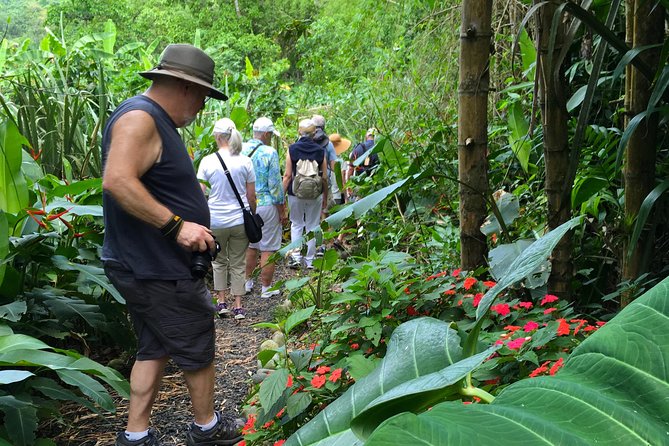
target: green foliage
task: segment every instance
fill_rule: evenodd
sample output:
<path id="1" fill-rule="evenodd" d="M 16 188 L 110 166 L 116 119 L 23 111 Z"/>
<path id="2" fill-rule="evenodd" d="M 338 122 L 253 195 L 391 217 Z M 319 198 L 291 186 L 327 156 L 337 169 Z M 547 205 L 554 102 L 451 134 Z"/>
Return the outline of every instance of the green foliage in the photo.
<path id="1" fill-rule="evenodd" d="M 509 387 L 490 405 L 476 404 L 465 406 L 456 402 L 443 403 L 420 415 L 405 413 L 388 420 L 371 435 L 365 445 L 384 445 L 403 443 L 405 438 L 416 439 L 438 445 L 465 442 L 474 437 L 498 444 L 516 444 L 523 441 L 531 443 L 535 442 L 582 444 L 614 442 L 641 444 L 659 444 L 666 441 L 667 410 L 664 401 L 669 393 L 666 363 L 669 353 L 666 335 L 668 310 L 666 297 L 669 287 L 669 280 L 665 280 L 629 306 L 598 332 L 585 341 L 570 357 L 562 370 L 556 376 L 521 381 Z"/>

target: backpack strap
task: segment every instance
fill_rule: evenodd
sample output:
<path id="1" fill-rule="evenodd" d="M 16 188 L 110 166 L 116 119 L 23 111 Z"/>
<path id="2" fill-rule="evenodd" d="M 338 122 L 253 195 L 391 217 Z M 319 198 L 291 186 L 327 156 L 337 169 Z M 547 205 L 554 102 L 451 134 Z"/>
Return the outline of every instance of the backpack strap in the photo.
<path id="1" fill-rule="evenodd" d="M 263 145 L 263 142 L 261 141 L 257 144 L 249 154 L 248 157 L 251 158 L 253 158 L 252 157 L 259 147 Z"/>

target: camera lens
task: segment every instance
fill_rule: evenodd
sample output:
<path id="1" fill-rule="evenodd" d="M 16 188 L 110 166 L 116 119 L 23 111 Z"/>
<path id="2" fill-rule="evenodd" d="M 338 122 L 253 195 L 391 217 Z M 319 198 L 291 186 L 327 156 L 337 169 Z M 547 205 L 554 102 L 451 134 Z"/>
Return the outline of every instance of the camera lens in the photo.
<path id="1" fill-rule="evenodd" d="M 207 252 L 195 252 L 192 256 L 191 269 L 191 273 L 193 277 L 200 278 L 204 278 L 208 272 L 211 262 L 211 255 Z"/>

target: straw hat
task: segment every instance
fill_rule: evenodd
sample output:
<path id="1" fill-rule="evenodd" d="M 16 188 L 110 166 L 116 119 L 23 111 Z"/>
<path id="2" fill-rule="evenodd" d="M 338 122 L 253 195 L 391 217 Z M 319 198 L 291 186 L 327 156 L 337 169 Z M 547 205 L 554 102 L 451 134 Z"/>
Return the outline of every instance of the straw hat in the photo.
<path id="1" fill-rule="evenodd" d="M 351 145 L 351 141 L 347 139 L 343 138 L 337 133 L 332 133 L 329 137 L 330 142 L 332 143 L 335 149 L 336 154 L 339 155 L 347 150 Z"/>
<path id="2" fill-rule="evenodd" d="M 215 63 L 205 52 L 191 45 L 185 44 L 171 44 L 166 47 L 161 56 L 159 64 L 151 70 L 138 73 L 144 77 L 152 80 L 161 76 L 167 76 L 182 79 L 187 81 L 210 89 L 209 96 L 215 99 L 224 100 L 228 99 L 226 95 L 222 92 L 213 87 L 214 71 Z"/>

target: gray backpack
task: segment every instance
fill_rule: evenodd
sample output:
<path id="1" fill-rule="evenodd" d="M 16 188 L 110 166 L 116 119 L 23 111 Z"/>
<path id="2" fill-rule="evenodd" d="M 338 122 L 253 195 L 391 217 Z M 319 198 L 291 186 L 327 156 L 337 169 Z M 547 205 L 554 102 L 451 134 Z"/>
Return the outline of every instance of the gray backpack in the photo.
<path id="1" fill-rule="evenodd" d="M 292 184 L 293 193 L 297 198 L 306 199 L 314 199 L 322 194 L 322 180 L 319 174 L 318 163 L 312 160 L 301 159 L 296 162 L 296 172 Z"/>

